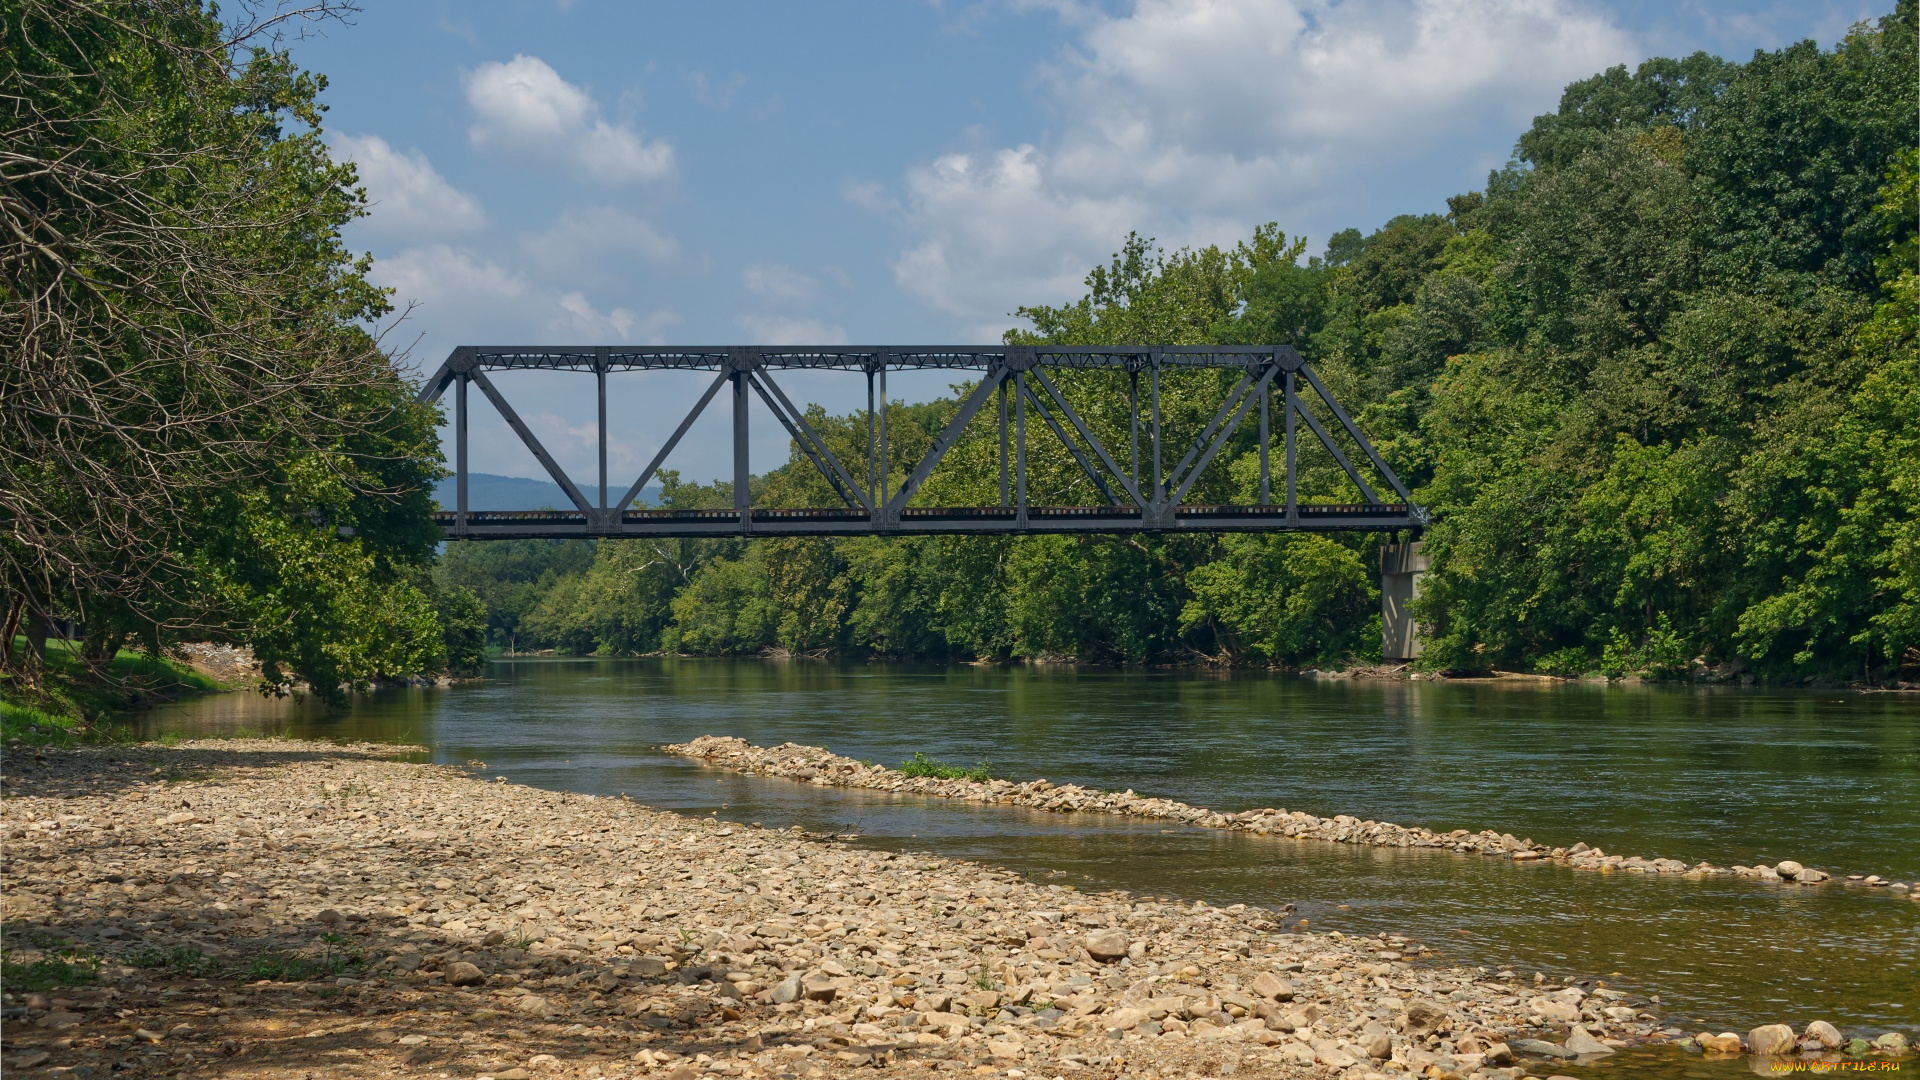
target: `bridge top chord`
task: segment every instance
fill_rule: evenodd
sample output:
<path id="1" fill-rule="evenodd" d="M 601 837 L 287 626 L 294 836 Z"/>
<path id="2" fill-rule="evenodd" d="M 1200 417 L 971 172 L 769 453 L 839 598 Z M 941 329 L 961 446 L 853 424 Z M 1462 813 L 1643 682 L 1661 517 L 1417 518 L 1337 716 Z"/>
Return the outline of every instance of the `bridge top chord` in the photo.
<path id="1" fill-rule="evenodd" d="M 627 536 L 946 534 L 1175 531 L 1420 530 L 1429 518 L 1306 361 L 1287 346 L 463 346 L 456 349 L 422 386 L 420 400 L 433 401 L 454 389 L 456 507 L 435 517 L 448 538 Z M 606 378 L 611 372 L 702 371 L 716 376 L 622 499 L 608 500 Z M 486 373 L 490 371 L 572 371 L 596 375 L 599 399 L 599 491 L 591 500 L 552 457 Z M 475 511 L 467 504 L 467 389 L 476 385 L 574 504 L 565 511 Z M 632 509 L 634 501 L 720 390 L 731 385 L 734 507 L 729 510 L 668 512 Z M 889 371 L 958 370 L 982 372 L 932 446 L 895 487 L 888 458 L 886 377 Z M 818 469 L 843 505 L 835 508 L 753 507 L 748 502 L 747 434 L 750 402 L 756 395 L 786 430 L 797 452 Z M 774 371 L 829 370 L 864 374 L 868 384 L 866 468 L 849 469 L 776 382 Z M 996 395 L 999 445 L 999 506 L 935 508 L 910 504 L 932 470 Z M 1169 468 L 1161 408 L 1162 373 L 1207 369 L 1237 372 L 1239 377 L 1206 426 Z M 1127 373 L 1128 468 L 1089 427 L 1048 372 L 1102 370 Z M 1184 500 L 1196 482 L 1251 414 L 1258 416 L 1259 502 L 1251 506 L 1190 505 Z M 1037 423 L 1059 441 L 1105 500 L 1103 506 L 1031 506 L 1028 494 L 1028 429 Z M 1364 503 L 1330 506 L 1298 500 L 1296 424 L 1304 424 L 1362 496 Z M 1272 409 L 1277 391 L 1284 435 L 1284 500 L 1274 503 L 1271 477 Z M 1394 501 L 1383 499 L 1365 473 L 1389 489 Z M 1142 464 L 1143 439 L 1150 447 L 1151 479 Z M 1144 375 L 1151 405 L 1140 399 Z M 1359 450 L 1357 465 L 1342 443 Z"/>

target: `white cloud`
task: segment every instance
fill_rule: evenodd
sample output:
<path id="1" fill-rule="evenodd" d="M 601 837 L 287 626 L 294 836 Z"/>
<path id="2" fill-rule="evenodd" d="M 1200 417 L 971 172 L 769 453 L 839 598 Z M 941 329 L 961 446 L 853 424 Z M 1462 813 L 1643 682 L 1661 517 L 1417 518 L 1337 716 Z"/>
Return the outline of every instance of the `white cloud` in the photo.
<path id="1" fill-rule="evenodd" d="M 363 225 L 380 232 L 419 238 L 449 236 L 485 226 L 486 216 L 478 199 L 451 186 L 420 151 L 399 151 L 377 135 L 335 135 L 330 140 L 335 156 L 353 162 L 373 206 Z"/>
<path id="2" fill-rule="evenodd" d="M 392 288 L 398 305 L 419 305 L 412 318 L 452 344 L 475 344 L 490 339 L 523 341 L 546 334 L 565 343 L 624 342 L 659 344 L 665 331 L 680 320 L 669 307 L 642 314 L 620 306 L 601 312 L 580 291 L 564 291 L 531 280 L 523 274 L 467 249 L 439 244 L 410 248 L 376 262 L 371 276 L 376 284 Z"/>
<path id="3" fill-rule="evenodd" d="M 550 228 L 522 240 L 524 251 L 544 269 L 558 271 L 578 267 L 583 261 L 596 260 L 625 263 L 634 258 L 655 265 L 671 265 L 682 261 L 683 253 L 679 240 L 638 216 L 615 207 L 595 206 L 565 209 Z"/>
<path id="4" fill-rule="evenodd" d="M 1044 72 L 1043 84 L 1062 118 L 1057 133 L 1040 144 L 953 154 L 908 169 L 898 204 L 873 187 L 848 187 L 847 200 L 899 219 L 912 237 L 893 264 L 897 285 L 920 302 L 988 331 L 1008 325 L 1005 314 L 1018 303 L 1065 301 L 1078 292 L 1084 272 L 1135 229 L 1174 244 L 1212 242 L 1246 234 L 1254 224 L 1274 218 L 1293 229 L 1306 210 L 1338 199 L 1329 182 L 1396 165 L 1496 118 L 1516 128 L 1554 105 L 1564 84 L 1638 55 L 1626 32 L 1571 0 L 1139 0 L 1122 16 L 1072 4 L 1063 9 L 1062 22 L 1079 30 L 1077 43 Z"/>
<path id="5" fill-rule="evenodd" d="M 818 281 L 795 268 L 778 263 L 764 262 L 751 265 L 742 272 L 743 283 L 749 292 L 763 299 L 776 302 L 808 302 L 818 295 Z"/>
<path id="6" fill-rule="evenodd" d="M 571 166 L 595 181 L 613 185 L 668 178 L 674 172 L 675 152 L 665 140 L 648 141 L 627 125 L 614 125 L 602 117 L 599 106 L 585 90 L 567 82 L 539 57 L 517 55 L 511 61 L 483 63 L 465 78 L 467 99 L 477 119 L 469 129 L 469 141 L 477 149 L 524 161 Z"/>
<path id="7" fill-rule="evenodd" d="M 749 314 L 738 318 L 738 324 L 750 334 L 751 344 L 777 346 L 800 345 L 848 345 L 848 336 L 842 327 L 829 325 L 812 318 Z"/>

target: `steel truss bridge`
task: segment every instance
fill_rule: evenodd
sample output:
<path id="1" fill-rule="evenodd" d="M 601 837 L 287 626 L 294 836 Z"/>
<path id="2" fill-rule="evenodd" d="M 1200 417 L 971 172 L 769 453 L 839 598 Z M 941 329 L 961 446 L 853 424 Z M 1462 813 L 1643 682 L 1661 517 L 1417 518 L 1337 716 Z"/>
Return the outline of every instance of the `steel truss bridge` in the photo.
<path id="1" fill-rule="evenodd" d="M 1419 530 L 1429 518 L 1308 364 L 1290 347 L 464 347 L 457 348 L 424 385 L 418 399 L 433 402 L 454 391 L 456 507 L 434 515 L 446 537 L 471 539 L 932 534 L 1334 531 Z M 624 495 L 608 502 L 606 376 L 633 371 L 708 371 L 716 376 Z M 599 478 L 597 498 L 590 499 L 556 462 L 486 373 L 527 370 L 591 373 L 597 378 Z M 566 510 L 476 511 L 468 506 L 468 402 L 470 385 L 482 393 L 574 504 Z M 634 502 L 687 432 L 723 389 L 730 390 L 734 506 L 728 509 L 681 510 L 634 508 Z M 923 370 L 979 371 L 979 379 L 927 453 L 895 488 L 889 479 L 886 373 Z M 844 504 L 820 509 L 749 506 L 748 425 L 750 400 L 757 395 Z M 859 482 L 777 383 L 773 373 L 798 370 L 863 373 L 868 388 L 866 485 Z M 910 505 L 930 474 L 984 408 L 998 415 L 999 501 L 994 506 L 936 507 Z M 1241 374 L 1204 429 L 1167 469 L 1160 401 L 1162 373 L 1224 368 Z M 1131 425 L 1126 469 L 1088 427 L 1049 373 L 1088 370 L 1125 372 Z M 1250 505 L 1190 505 L 1184 498 L 1252 412 L 1258 425 L 1259 501 Z M 1062 443 L 1106 501 L 1095 506 L 1036 506 L 1029 503 L 1027 454 L 1034 423 Z M 1297 425 L 1303 423 L 1366 499 L 1349 505 L 1301 504 L 1296 491 Z M 1272 411 L 1279 398 L 1282 498 L 1272 498 Z M 1359 469 L 1314 410 L 1320 406 L 1365 456 Z M 1141 474 L 1142 440 L 1150 458 L 1150 481 Z M 1383 499 L 1367 473 L 1382 481 L 1392 500 Z"/>

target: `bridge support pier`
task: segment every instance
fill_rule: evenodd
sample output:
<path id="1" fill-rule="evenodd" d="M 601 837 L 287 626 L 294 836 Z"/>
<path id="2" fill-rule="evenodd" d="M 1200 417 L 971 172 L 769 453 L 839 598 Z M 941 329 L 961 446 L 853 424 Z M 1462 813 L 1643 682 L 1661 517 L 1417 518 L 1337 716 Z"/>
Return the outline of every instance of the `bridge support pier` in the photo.
<path id="1" fill-rule="evenodd" d="M 1431 560 L 1424 552 L 1422 541 L 1383 545 L 1380 552 L 1382 612 L 1383 658 L 1387 663 L 1402 663 L 1418 658 L 1424 649 L 1411 608 L 1413 600 L 1419 596 L 1421 577 L 1430 570 Z"/>

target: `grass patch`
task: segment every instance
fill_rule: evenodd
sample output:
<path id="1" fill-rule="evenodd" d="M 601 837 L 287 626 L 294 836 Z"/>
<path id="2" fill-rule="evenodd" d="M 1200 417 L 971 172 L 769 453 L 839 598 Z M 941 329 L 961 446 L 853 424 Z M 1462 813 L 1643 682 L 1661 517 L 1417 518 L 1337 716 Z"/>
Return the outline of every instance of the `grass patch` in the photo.
<path id="1" fill-rule="evenodd" d="M 0 739 L 10 742 L 16 739 L 27 745 L 50 745 L 70 743 L 86 732 L 86 724 L 80 716 L 60 711 L 58 704 L 53 707 L 58 711 L 52 711 L 33 705 L 0 701 Z"/>
<path id="2" fill-rule="evenodd" d="M 164 698 L 229 689 L 224 684 L 187 665 L 162 657 L 123 650 L 100 671 L 91 670 L 82 660 L 78 644 L 52 638 L 46 642 L 45 662 L 36 687 L 26 688 L 9 684 L 0 688 L 0 739 L 36 746 L 125 741 L 126 734 L 107 722 L 114 713 L 157 697 Z M 15 656 L 25 654 L 26 638 L 17 634 L 14 640 Z"/>
<path id="3" fill-rule="evenodd" d="M 13 956 L 0 955 L 0 986 L 8 993 L 41 991 L 86 985 L 98 980 L 101 959 L 87 947 L 68 943 L 52 946 L 48 951 L 31 960 L 16 960 Z"/>
<path id="4" fill-rule="evenodd" d="M 187 977 L 212 977 L 220 974 L 220 964 L 198 949 L 181 946 L 168 949 L 145 947 L 135 952 L 126 959 L 129 965 L 138 968 Z"/>
<path id="5" fill-rule="evenodd" d="M 898 770 L 907 777 L 928 777 L 945 780 L 964 779 L 979 782 L 990 780 L 990 761 L 983 760 L 971 768 L 948 764 L 929 757 L 922 752 L 916 752 L 912 757 L 902 762 Z"/>

